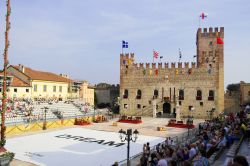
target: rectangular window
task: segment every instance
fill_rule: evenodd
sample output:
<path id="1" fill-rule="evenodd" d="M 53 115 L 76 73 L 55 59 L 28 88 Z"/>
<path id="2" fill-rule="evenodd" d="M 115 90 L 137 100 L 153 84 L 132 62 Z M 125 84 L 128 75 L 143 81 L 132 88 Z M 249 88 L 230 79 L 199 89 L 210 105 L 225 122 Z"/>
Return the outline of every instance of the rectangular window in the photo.
<path id="1" fill-rule="evenodd" d="M 59 92 L 62 92 L 62 86 L 59 86 Z"/>
<path id="2" fill-rule="evenodd" d="M 180 100 L 179 103 L 180 107 L 182 104 L 182 102 Z"/>
<path id="3" fill-rule="evenodd" d="M 37 84 L 34 84 L 34 92 L 37 92 Z"/>
<path id="4" fill-rule="evenodd" d="M 209 90 L 209 94 L 208 99 L 210 101 L 214 101 L 214 91 L 213 90 Z"/>
<path id="5" fill-rule="evenodd" d="M 56 86 L 53 86 L 53 92 L 56 92 Z"/>
<path id="6" fill-rule="evenodd" d="M 128 104 L 124 104 L 124 108 L 127 109 L 128 108 Z"/>
<path id="7" fill-rule="evenodd" d="M 0 88 L 0 92 L 2 92 L 2 88 Z"/>
<path id="8" fill-rule="evenodd" d="M 189 111 L 191 111 L 193 107 L 194 106 L 189 106 Z"/>
<path id="9" fill-rule="evenodd" d="M 17 92 L 17 88 L 14 88 L 14 92 Z"/>
<path id="10" fill-rule="evenodd" d="M 200 102 L 200 106 L 203 106 L 203 102 Z"/>
<path id="11" fill-rule="evenodd" d="M 141 104 L 137 104 L 137 109 L 140 109 L 141 108 Z"/>
<path id="12" fill-rule="evenodd" d="M 29 89 L 26 89 L 26 93 L 29 93 Z"/>
<path id="13" fill-rule="evenodd" d="M 43 85 L 43 92 L 46 92 L 47 90 L 47 85 Z"/>

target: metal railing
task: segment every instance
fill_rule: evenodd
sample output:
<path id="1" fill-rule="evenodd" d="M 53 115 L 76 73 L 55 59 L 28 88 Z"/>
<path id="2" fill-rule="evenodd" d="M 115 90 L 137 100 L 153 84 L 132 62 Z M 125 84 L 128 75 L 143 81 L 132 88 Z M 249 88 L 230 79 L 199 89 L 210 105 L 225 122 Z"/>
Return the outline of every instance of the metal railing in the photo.
<path id="1" fill-rule="evenodd" d="M 179 135 L 179 136 L 172 137 L 171 140 L 173 140 L 174 144 L 173 145 L 169 145 L 175 147 L 177 145 L 183 145 L 195 142 L 198 139 L 197 136 L 199 132 L 198 128 L 192 128 L 194 129 L 190 129 L 189 134 L 188 136 L 188 131 L 184 132 L 184 133 Z M 142 152 L 140 153 L 139 153 L 130 157 L 130 159 L 129 157 L 130 163 L 135 163 L 139 164 L 141 156 L 142 156 L 143 152 Z M 121 166 L 126 165 L 126 163 L 127 159 L 125 159 L 120 161 L 117 163 Z M 155 146 L 150 147 L 151 151 L 150 153 L 151 153 L 155 150 L 157 145 L 153 145 Z M 161 142 L 159 143 L 161 144 L 165 144 L 165 141 Z"/>

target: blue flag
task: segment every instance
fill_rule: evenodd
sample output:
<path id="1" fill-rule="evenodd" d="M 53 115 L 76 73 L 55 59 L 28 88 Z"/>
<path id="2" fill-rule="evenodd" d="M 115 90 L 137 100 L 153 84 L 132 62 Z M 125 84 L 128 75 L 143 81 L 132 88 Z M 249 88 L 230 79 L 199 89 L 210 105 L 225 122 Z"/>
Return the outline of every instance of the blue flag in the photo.
<path id="1" fill-rule="evenodd" d="M 128 42 L 127 42 L 123 40 L 122 43 L 122 48 L 128 48 Z"/>

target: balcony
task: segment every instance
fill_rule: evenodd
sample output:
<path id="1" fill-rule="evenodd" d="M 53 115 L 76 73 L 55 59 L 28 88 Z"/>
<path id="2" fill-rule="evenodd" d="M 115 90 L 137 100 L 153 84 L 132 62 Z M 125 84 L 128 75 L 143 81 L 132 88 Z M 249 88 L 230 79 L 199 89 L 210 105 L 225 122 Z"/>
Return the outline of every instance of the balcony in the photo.
<path id="1" fill-rule="evenodd" d="M 179 100 L 184 100 L 184 96 L 179 96 L 179 98 L 178 96 Z"/>
<path id="2" fill-rule="evenodd" d="M 158 97 L 158 95 L 153 95 L 153 99 L 157 99 Z"/>
<path id="3" fill-rule="evenodd" d="M 214 101 L 214 96 L 209 96 L 208 99 L 208 101 Z"/>
<path id="4" fill-rule="evenodd" d="M 141 99 L 141 96 L 136 96 L 136 99 Z"/>
<path id="5" fill-rule="evenodd" d="M 202 96 L 196 96 L 196 100 L 202 100 Z"/>
<path id="6" fill-rule="evenodd" d="M 128 95 L 123 95 L 123 98 L 126 99 L 128 98 Z"/>

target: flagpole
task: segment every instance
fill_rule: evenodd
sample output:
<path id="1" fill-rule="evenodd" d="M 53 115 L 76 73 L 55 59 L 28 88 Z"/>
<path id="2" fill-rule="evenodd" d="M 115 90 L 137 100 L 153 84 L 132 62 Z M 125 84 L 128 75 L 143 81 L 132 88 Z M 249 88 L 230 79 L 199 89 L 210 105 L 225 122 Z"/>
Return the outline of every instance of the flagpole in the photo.
<path id="1" fill-rule="evenodd" d="M 153 50 L 153 64 L 154 62 L 154 48 Z"/>
<path id="2" fill-rule="evenodd" d="M 200 16 L 198 17 L 199 19 L 199 29 L 201 27 L 200 24 Z"/>

